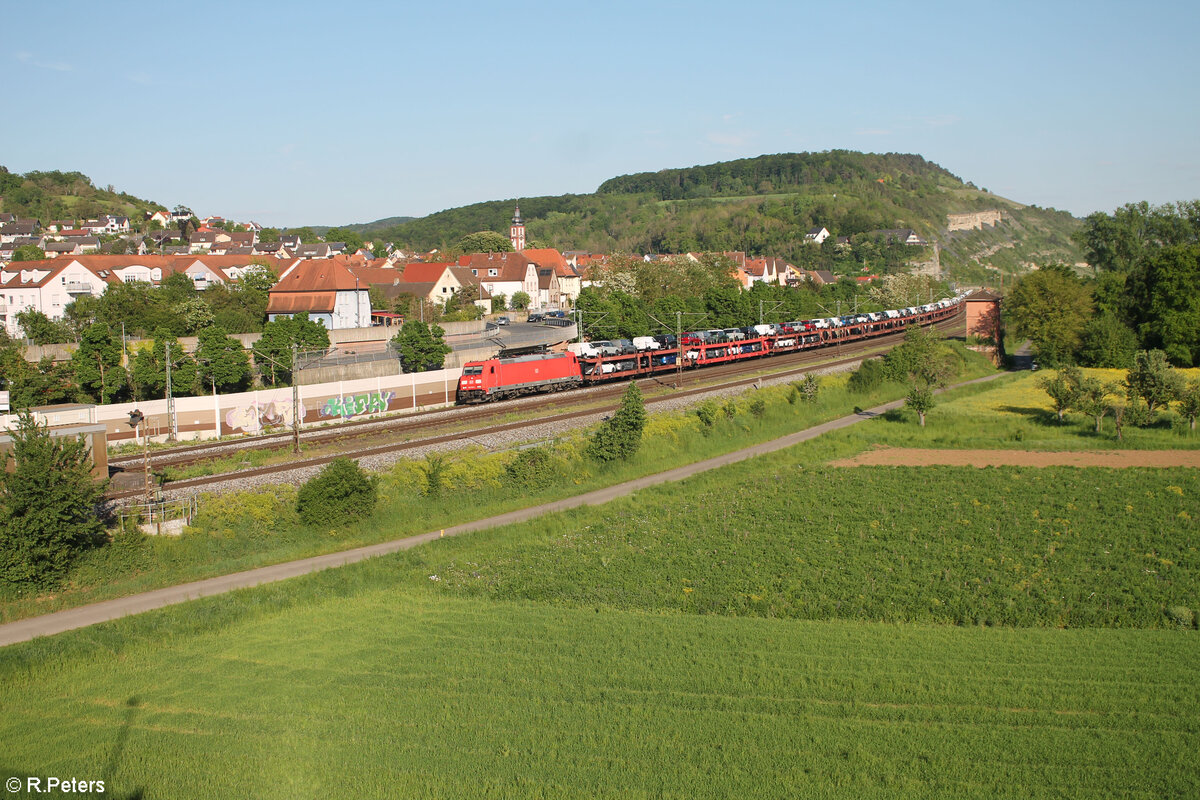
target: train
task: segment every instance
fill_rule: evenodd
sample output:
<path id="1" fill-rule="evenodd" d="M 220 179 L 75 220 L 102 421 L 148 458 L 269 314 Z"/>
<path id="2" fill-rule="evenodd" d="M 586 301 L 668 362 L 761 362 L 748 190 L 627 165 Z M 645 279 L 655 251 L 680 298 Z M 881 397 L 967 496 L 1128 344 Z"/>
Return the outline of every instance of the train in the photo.
<path id="1" fill-rule="evenodd" d="M 965 293 L 924 305 L 886 311 L 783 323 L 687 332 L 678 337 L 671 335 L 574 343 L 565 351 L 467 362 L 458 383 L 456 399 L 457 404 L 472 404 L 510 399 L 525 395 L 563 391 L 606 381 L 624 380 L 822 347 L 885 335 L 912 325 L 931 325 L 959 314 Z"/>

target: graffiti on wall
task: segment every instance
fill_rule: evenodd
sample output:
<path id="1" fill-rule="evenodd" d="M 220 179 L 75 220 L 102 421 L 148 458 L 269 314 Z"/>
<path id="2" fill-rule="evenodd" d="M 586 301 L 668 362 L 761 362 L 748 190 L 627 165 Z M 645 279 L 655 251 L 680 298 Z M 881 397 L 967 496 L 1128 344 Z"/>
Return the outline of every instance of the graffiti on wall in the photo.
<path id="1" fill-rule="evenodd" d="M 256 432 L 272 426 L 290 426 L 293 421 L 293 404 L 290 400 L 264 402 L 256 401 L 244 406 L 238 406 L 227 412 L 225 419 L 226 425 L 231 429 L 236 430 L 240 429 L 247 432 Z M 303 420 L 306 411 L 301 407 L 299 419 Z"/>
<path id="2" fill-rule="evenodd" d="M 382 412 L 387 410 L 389 402 L 396 394 L 391 391 L 380 391 L 378 392 L 349 396 L 329 398 L 320 412 L 322 416 L 331 416 L 347 418 L 360 414 Z"/>

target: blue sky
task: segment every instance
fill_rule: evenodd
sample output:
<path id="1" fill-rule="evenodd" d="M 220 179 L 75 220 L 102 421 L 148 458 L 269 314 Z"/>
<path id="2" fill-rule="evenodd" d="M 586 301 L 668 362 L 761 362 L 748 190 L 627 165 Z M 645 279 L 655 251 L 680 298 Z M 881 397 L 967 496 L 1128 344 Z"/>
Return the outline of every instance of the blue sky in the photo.
<path id="1" fill-rule="evenodd" d="M 0 162 L 12 171 L 77 170 L 106 185 L 166 204 L 270 225 L 345 224 L 399 215 L 419 215 L 484 200 L 588 192 L 615 175 L 777 153 L 834 149 L 916 153 L 1006 198 L 1086 214 L 1142 199 L 1157 203 L 1200 198 L 1200 2 L 817 3 L 813 2 L 443 2 L 213 2 L 185 5 L 41 1 L 8 7 L 0 56 L 10 109 L 0 129 Z"/>

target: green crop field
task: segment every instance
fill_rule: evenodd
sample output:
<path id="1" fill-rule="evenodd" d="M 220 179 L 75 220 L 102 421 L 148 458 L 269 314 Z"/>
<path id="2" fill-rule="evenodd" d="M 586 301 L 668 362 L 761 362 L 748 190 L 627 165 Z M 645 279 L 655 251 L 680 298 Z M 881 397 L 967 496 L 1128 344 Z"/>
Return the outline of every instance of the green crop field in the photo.
<path id="1" fill-rule="evenodd" d="M 535 521 L 495 536 L 474 537 L 412 552 L 413 575 L 437 574 L 440 591 L 494 597 L 714 614 L 1034 626 L 1174 626 L 1171 608 L 1200 608 L 1200 470 L 1033 468 L 802 468 L 781 458 L 775 467 L 749 462 L 693 478 L 685 487 L 666 485 L 614 503 L 602 514 L 588 508 Z"/>
<path id="2" fill-rule="evenodd" d="M 143 639 L 114 657 L 102 650 L 28 674 L 9 672 L 0 684 L 4 775 L 105 779 L 111 797 L 160 797 L 923 797 L 1194 796 L 1200 789 L 1196 762 L 1198 693 L 1194 634 L 1159 631 L 969 629 L 652 614 L 448 598 L 394 586 L 308 602 L 197 634 Z"/>

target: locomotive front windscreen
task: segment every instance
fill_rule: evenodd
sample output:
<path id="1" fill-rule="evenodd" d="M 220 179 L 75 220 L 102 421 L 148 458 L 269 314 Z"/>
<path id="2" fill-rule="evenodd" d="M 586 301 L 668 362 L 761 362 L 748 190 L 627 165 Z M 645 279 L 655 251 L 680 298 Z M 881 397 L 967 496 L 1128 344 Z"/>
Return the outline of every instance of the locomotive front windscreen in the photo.
<path id="1" fill-rule="evenodd" d="M 482 374 L 482 365 L 471 365 L 464 368 L 463 375 L 478 375 Z"/>

